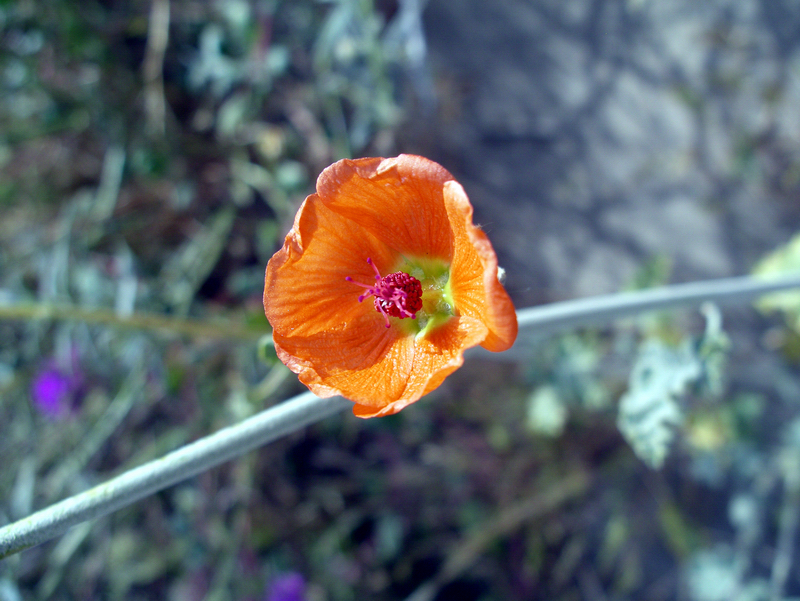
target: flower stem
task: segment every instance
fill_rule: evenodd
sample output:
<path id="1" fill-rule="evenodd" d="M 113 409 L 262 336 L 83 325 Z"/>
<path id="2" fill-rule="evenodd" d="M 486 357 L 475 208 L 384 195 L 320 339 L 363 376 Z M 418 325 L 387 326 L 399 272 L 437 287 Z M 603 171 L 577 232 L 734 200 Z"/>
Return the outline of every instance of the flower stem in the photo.
<path id="1" fill-rule="evenodd" d="M 233 426 L 228 427 L 176 450 L 163 457 L 128 471 L 102 484 L 53 505 L 0 529 L 0 559 L 63 534 L 69 528 L 81 522 L 105 515 L 261 446 L 352 406 L 351 402 L 338 397 L 324 399 L 307 392 L 262 412 Z"/>
<path id="2" fill-rule="evenodd" d="M 105 515 L 161 490 L 352 406 L 351 402 L 338 397 L 324 399 L 307 392 L 266 410 L 240 423 L 198 440 L 163 457 L 126 472 L 98 486 L 48 507 L 22 520 L 0 528 L 0 559 L 60 535 L 73 525 Z M 725 304 L 750 301 L 766 293 L 800 287 L 800 273 L 767 281 L 747 277 L 716 280 L 563 302 L 520 310 L 518 314 L 520 328 L 536 328 L 537 332 L 550 333 L 568 328 L 601 322 L 646 311 L 710 301 Z M 26 317 L 80 319 L 81 312 L 70 311 L 65 313 L 31 313 Z M 161 323 L 163 318 L 149 315 L 142 326 L 150 329 L 153 323 Z M 0 318 L 9 317 L 10 307 L 1 307 Z M 168 317 L 163 319 L 172 323 L 167 329 L 180 331 Z M 19 312 L 10 317 L 22 318 L 27 316 Z M 194 326 L 184 333 L 195 333 Z M 93 323 L 107 323 L 94 318 Z M 126 323 L 134 326 L 131 318 Z"/>
<path id="3" fill-rule="evenodd" d="M 612 320 L 650 311 L 683 306 L 696 306 L 708 301 L 726 305 L 749 302 L 768 293 L 800 287 L 800 272 L 778 278 L 764 279 L 748 276 L 702 281 L 565 301 L 519 310 L 517 314 L 520 328 L 535 328 L 536 333 L 550 334 L 572 328 L 601 323 L 608 323 Z"/>
<path id="4" fill-rule="evenodd" d="M 12 305 L 0 304 L 0 320 L 64 320 L 132 329 L 156 331 L 193 337 L 210 338 L 244 341 L 254 341 L 269 332 L 243 328 L 231 323 L 215 323 L 150 313 L 135 313 L 128 316 L 121 316 L 111 310 L 98 308 L 87 308 L 71 305 L 43 304 L 30 304 Z"/>

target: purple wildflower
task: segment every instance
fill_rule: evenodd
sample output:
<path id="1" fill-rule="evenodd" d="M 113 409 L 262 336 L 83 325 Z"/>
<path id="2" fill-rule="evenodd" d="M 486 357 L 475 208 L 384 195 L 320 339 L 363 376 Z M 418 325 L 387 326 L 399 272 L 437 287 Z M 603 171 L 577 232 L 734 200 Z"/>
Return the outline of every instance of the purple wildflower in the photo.
<path id="1" fill-rule="evenodd" d="M 306 601 L 305 594 L 305 582 L 301 574 L 297 573 L 287 573 L 278 576 L 273 579 L 267 595 L 264 601 Z"/>
<path id="2" fill-rule="evenodd" d="M 72 408 L 72 401 L 80 386 L 81 379 L 79 374 L 69 375 L 52 366 L 48 366 L 39 372 L 34 379 L 32 386 L 32 395 L 35 407 L 45 416 L 52 419 L 64 418 Z"/>

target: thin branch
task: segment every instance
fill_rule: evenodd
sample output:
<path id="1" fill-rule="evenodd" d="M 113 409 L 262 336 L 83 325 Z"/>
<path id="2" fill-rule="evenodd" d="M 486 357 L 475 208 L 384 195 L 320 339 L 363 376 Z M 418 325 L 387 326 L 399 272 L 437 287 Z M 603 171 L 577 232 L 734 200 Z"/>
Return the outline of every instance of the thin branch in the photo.
<path id="1" fill-rule="evenodd" d="M 165 132 L 166 101 L 164 94 L 164 84 L 163 71 L 164 59 L 168 43 L 170 14 L 170 0 L 153 0 L 150 13 L 145 58 L 143 65 L 143 75 L 145 86 L 145 117 L 147 133 L 152 136 L 163 136 Z"/>
<path id="2" fill-rule="evenodd" d="M 39 304 L 28 304 L 22 305 L 0 304 L 0 320 L 61 320 L 103 325 L 120 328 L 155 331 L 175 335 L 243 341 L 255 341 L 270 332 L 265 330 L 247 329 L 233 323 L 215 323 L 151 313 L 139 313 L 123 316 L 111 310 L 98 308 L 87 308 L 71 305 Z"/>
<path id="3" fill-rule="evenodd" d="M 81 522 L 101 517 L 261 446 L 352 406 L 351 402 L 338 397 L 324 399 L 307 392 L 258 414 L 240 423 L 189 444 L 163 457 L 133 469 L 89 490 L 69 498 L 0 529 L 0 559 L 63 534 L 67 529 Z"/>
<path id="4" fill-rule="evenodd" d="M 588 325 L 609 323 L 613 320 L 649 311 L 686 306 L 698 306 L 707 300 L 724 305 L 745 303 L 771 292 L 800 287 L 800 273 L 794 273 L 780 278 L 760 279 L 748 276 L 713 280 L 674 285 L 638 291 L 624 292 L 607 295 L 572 300 L 524 309 L 518 311 L 519 328 L 535 328 L 537 333 L 547 334 Z"/>
<path id="5" fill-rule="evenodd" d="M 308 392 L 177 450 L 160 459 L 142 465 L 90 490 L 67 499 L 0 529 L 0 559 L 60 535 L 73 525 L 105 515 L 161 490 L 352 406 L 351 402 L 338 397 L 325 399 L 319 398 Z M 687 284 L 560 303 L 521 310 L 518 314 L 521 328 L 535 328 L 545 333 L 630 315 L 645 311 L 708 301 L 723 303 L 750 301 L 766 293 L 800 286 L 800 274 L 765 282 L 747 277 Z M 174 321 L 158 316 L 126 318 L 126 325 L 151 328 L 158 323 L 170 330 L 175 331 Z M 79 311 L 62 314 L 32 312 L 28 317 L 81 319 Z M 10 315 L 14 307 L 0 307 L 0 319 L 11 317 L 22 318 L 23 314 Z M 117 316 L 109 312 L 111 325 L 121 325 Z M 98 312 L 87 312 L 99 323 Z M 202 324 L 191 324 L 199 329 Z"/>
<path id="6" fill-rule="evenodd" d="M 762 280 L 749 277 L 730 278 L 693 283 L 565 301 L 518 310 L 519 326 L 523 329 L 534 329 L 539 333 L 547 335 L 571 328 L 600 323 L 607 323 L 615 319 L 649 311 L 682 306 L 698 305 L 708 300 L 722 304 L 744 303 L 768 293 L 800 286 L 800 273 L 773 280 Z M 124 317 L 108 309 L 86 308 L 71 305 L 31 304 L 20 305 L 0 304 L 0 320 L 64 320 L 131 329 L 147 330 L 188 336 L 247 341 L 256 341 L 269 332 L 243 328 L 233 323 L 215 323 L 151 313 L 136 313 Z"/>
<path id="7" fill-rule="evenodd" d="M 778 520 L 778 537 L 773 559 L 770 583 L 770 601 L 779 601 L 785 598 L 784 589 L 795 564 L 793 558 L 798 529 L 800 528 L 800 479 L 797 472 L 798 463 L 794 455 L 796 449 L 792 449 L 787 451 L 791 458 L 786 458 L 782 467 L 784 472 L 784 496 L 783 503 Z"/>

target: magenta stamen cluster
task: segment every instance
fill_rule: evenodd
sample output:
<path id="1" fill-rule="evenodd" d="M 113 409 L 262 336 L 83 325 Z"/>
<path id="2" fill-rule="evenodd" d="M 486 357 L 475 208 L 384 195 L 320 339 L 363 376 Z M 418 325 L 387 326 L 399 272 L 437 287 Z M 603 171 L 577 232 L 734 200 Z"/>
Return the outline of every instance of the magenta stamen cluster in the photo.
<path id="1" fill-rule="evenodd" d="M 416 312 L 422 308 L 422 287 L 420 281 L 405 272 L 396 272 L 383 277 L 370 258 L 366 260 L 375 272 L 376 283 L 372 286 L 354 281 L 349 275 L 345 279 L 368 290 L 358 297 L 359 303 L 370 296 L 374 297 L 374 305 L 376 310 L 385 316 L 386 328 L 390 327 L 389 316 L 401 318 L 416 318 Z"/>

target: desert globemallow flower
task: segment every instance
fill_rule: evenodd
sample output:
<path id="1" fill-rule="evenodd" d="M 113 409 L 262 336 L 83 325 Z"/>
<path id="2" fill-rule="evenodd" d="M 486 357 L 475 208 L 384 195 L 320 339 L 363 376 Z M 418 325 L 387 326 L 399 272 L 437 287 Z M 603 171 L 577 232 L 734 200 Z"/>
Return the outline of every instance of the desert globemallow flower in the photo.
<path id="1" fill-rule="evenodd" d="M 317 179 L 317 193 L 305 198 L 282 248 L 267 263 L 263 303 L 279 358 L 319 397 L 340 395 L 355 402 L 354 414 L 361 417 L 392 415 L 438 387 L 448 375 L 462 365 L 464 349 L 479 345 L 491 351 L 506 351 L 517 337 L 517 321 L 513 304 L 498 279 L 497 257 L 486 235 L 472 223 L 472 207 L 461 185 L 439 164 L 419 156 L 402 155 L 395 158 L 367 158 L 340 161 L 326 168 Z"/>

